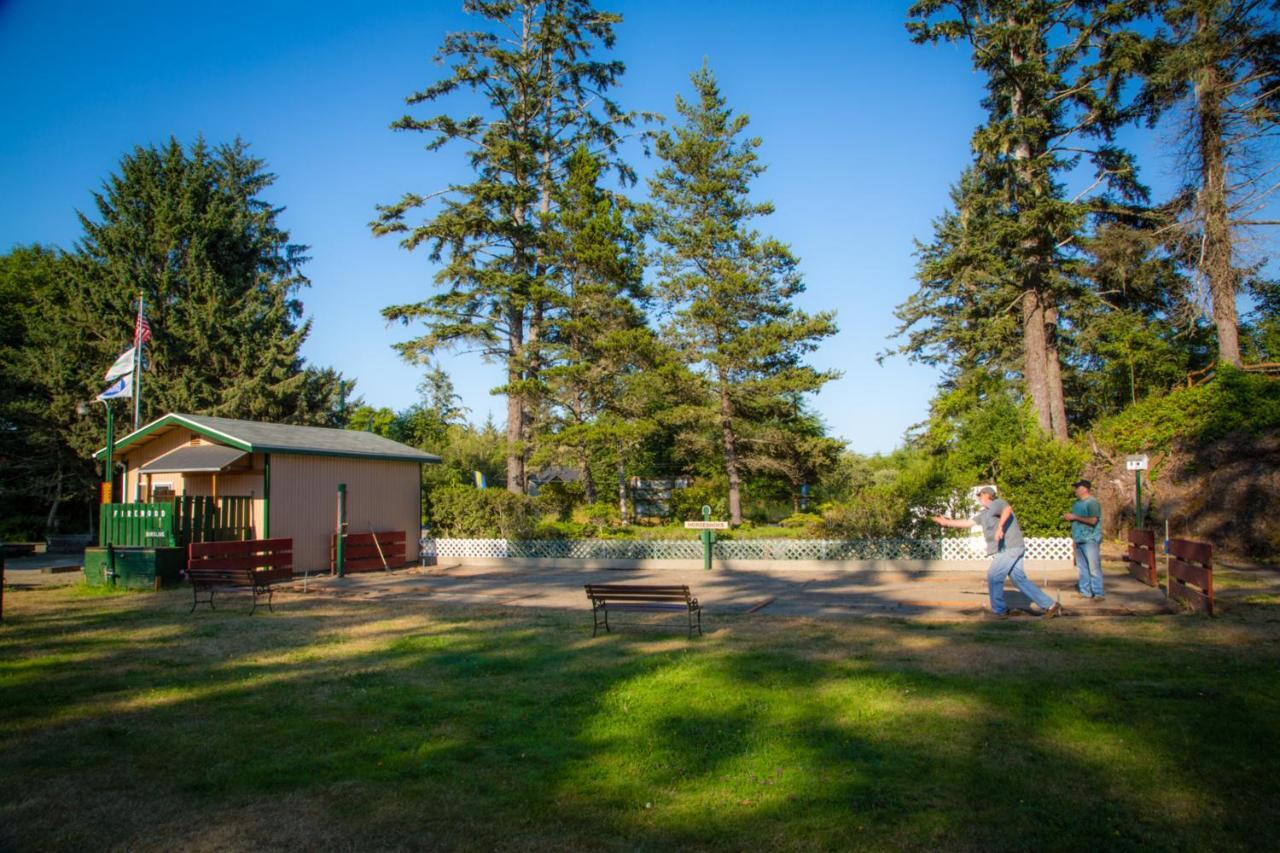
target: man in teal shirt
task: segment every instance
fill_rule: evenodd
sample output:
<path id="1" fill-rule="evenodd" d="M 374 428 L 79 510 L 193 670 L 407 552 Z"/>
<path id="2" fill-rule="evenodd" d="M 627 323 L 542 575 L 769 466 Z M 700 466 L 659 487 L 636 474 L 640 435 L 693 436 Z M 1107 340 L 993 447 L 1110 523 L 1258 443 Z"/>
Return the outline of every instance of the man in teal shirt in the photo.
<path id="1" fill-rule="evenodd" d="M 1102 536 L 1100 503 L 1091 494 L 1091 482 L 1082 478 L 1073 484 L 1077 499 L 1073 504 L 1070 511 L 1062 516 L 1063 520 L 1071 522 L 1071 534 L 1075 547 L 1076 562 L 1079 574 L 1078 583 L 1078 592 L 1081 597 L 1096 600 L 1105 598 L 1100 561 L 1100 547 Z"/>

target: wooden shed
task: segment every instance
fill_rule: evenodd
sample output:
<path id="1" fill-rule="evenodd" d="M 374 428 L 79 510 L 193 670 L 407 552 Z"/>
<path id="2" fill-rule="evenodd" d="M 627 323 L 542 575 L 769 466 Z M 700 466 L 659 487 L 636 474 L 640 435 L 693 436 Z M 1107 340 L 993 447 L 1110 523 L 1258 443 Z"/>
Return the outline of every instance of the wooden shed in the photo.
<path id="1" fill-rule="evenodd" d="M 421 522 L 421 465 L 440 462 L 439 457 L 368 432 L 256 422 L 198 415 L 168 414 L 117 440 L 113 459 L 124 467 L 118 494 L 130 503 L 158 503 L 186 497 L 211 498 L 223 511 L 223 516 L 248 529 L 241 538 L 292 537 L 295 571 L 327 571 L 331 564 L 331 549 L 338 518 L 339 487 L 344 485 L 347 528 L 351 535 L 404 531 L 407 560 L 415 560 Z"/>

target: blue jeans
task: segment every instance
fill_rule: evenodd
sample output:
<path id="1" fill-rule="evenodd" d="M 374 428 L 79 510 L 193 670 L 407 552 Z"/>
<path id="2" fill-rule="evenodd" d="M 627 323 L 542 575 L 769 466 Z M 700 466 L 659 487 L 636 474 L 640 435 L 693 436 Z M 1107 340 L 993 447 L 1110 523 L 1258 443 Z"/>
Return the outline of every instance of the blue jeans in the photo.
<path id="1" fill-rule="evenodd" d="M 1103 578 L 1100 562 L 1100 543 L 1096 541 L 1089 542 L 1075 542 L 1075 549 L 1076 562 L 1079 574 L 1078 589 L 1081 594 L 1087 596 L 1104 596 Z"/>
<path id="2" fill-rule="evenodd" d="M 1011 577 L 1019 590 L 1041 608 L 1045 611 L 1054 605 L 1054 601 L 1028 578 L 1023 568 L 1024 549 L 1012 549 L 997 552 L 987 572 L 991 608 L 994 613 L 1001 614 L 1007 612 L 1004 596 L 1004 587 L 1005 579 Z"/>

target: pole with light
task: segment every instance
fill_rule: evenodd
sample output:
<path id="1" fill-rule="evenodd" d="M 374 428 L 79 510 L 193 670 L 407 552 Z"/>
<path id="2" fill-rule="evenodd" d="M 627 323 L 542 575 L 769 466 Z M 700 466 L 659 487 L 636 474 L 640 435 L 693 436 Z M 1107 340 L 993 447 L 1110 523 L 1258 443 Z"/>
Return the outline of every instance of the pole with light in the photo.
<path id="1" fill-rule="evenodd" d="M 105 504 L 112 502 L 112 498 L 114 435 L 114 425 L 113 412 L 108 399 L 99 398 L 94 402 L 100 402 L 104 405 L 106 412 L 106 454 L 102 469 L 102 484 L 100 496 L 100 503 Z M 76 409 L 78 415 L 85 416 L 89 414 L 91 407 L 91 403 L 78 403 Z"/>

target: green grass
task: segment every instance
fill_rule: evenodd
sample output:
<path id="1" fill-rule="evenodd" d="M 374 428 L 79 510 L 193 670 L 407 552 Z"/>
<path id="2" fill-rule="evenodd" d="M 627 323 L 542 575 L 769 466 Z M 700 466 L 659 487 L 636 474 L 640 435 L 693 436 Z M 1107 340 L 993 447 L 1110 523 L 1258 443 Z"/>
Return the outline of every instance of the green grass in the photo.
<path id="1" fill-rule="evenodd" d="M 61 589 L 9 593 L 0 634 L 0 780 L 0 849 L 232 847 L 550 849 L 1096 849 L 1249 849 L 1273 836 L 1280 732 L 1280 644 L 1272 600 L 1215 621 L 1191 617 L 1010 623 L 708 619 L 708 636 L 692 642 L 663 624 L 636 624 L 592 640 L 586 613 L 458 609 L 409 603 L 289 596 L 274 615 L 224 611 L 187 616 L 183 592 L 103 597 Z"/>

